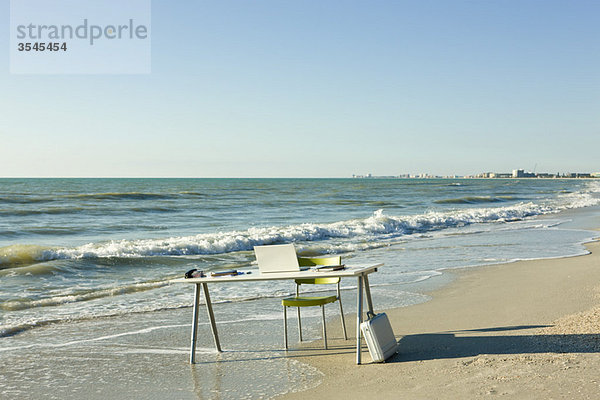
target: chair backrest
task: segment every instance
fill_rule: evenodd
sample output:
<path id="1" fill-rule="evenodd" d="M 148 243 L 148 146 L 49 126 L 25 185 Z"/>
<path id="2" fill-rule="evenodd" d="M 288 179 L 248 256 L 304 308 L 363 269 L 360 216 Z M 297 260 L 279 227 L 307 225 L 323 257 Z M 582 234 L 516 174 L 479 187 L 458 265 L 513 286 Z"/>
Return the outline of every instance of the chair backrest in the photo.
<path id="1" fill-rule="evenodd" d="M 341 265 L 341 256 L 330 256 L 328 257 L 313 257 L 309 258 L 301 257 L 298 258 L 299 264 L 301 266 L 309 266 L 322 265 L 326 266 L 333 265 Z M 324 278 L 302 279 L 296 279 L 295 281 L 297 285 L 306 284 L 336 284 L 340 281 L 340 277 L 322 277 Z"/>
<path id="2" fill-rule="evenodd" d="M 328 257 L 314 257 L 308 258 L 302 257 L 298 257 L 298 261 L 300 266 L 306 266 L 325 265 L 329 266 L 330 265 L 341 265 L 341 256 L 330 256 Z"/>

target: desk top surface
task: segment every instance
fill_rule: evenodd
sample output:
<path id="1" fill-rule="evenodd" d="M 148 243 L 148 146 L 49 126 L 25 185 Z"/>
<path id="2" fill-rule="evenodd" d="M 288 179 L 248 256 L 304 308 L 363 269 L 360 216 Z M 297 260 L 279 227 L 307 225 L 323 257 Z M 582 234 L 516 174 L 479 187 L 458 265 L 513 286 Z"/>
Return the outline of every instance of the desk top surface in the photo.
<path id="1" fill-rule="evenodd" d="M 212 277 L 209 276 L 200 278 L 179 278 L 170 281 L 174 283 L 216 283 L 258 281 L 275 280 L 306 279 L 330 277 L 350 277 L 368 274 L 376 271 L 377 268 L 384 265 L 380 263 L 365 266 L 349 265 L 343 270 L 325 272 L 321 272 L 308 269 L 304 271 L 273 273 L 263 274 L 256 272 L 250 274 L 246 273 L 241 275 Z"/>

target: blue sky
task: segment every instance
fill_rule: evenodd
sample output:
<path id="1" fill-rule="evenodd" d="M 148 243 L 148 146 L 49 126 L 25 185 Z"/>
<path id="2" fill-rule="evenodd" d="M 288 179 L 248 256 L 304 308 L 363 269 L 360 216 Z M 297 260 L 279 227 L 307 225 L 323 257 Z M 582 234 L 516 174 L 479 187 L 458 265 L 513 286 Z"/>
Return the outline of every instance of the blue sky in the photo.
<path id="1" fill-rule="evenodd" d="M 9 27 L 2 23 L 0 31 L 0 116 L 0 176 L 283 177 L 347 177 L 356 172 L 388 175 L 404 173 L 463 174 L 521 168 L 543 171 L 600 171 L 600 30 L 598 1 L 491 0 L 487 1 L 171 1 L 152 1 L 152 73 L 148 75 L 17 75 L 9 73 Z M 9 0 L 1 0 L 0 18 L 9 21 Z"/>

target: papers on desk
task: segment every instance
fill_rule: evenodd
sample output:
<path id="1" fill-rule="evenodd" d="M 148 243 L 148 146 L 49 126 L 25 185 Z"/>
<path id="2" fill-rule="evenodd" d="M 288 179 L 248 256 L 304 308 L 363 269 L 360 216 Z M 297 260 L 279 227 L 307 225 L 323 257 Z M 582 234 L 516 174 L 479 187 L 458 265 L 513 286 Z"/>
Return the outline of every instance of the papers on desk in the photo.
<path id="1" fill-rule="evenodd" d="M 193 269 L 185 273 L 185 279 L 196 278 L 216 277 L 233 276 L 244 275 L 248 275 L 252 273 L 252 271 L 225 270 L 219 271 L 213 271 L 209 273 L 205 273 L 204 271 Z"/>
<path id="2" fill-rule="evenodd" d="M 250 271 L 239 271 L 234 269 L 230 270 L 213 271 L 205 273 L 204 271 L 196 269 L 191 269 L 184 274 L 186 279 L 194 278 L 217 277 L 247 275 L 253 273 Z M 326 272 L 330 272 L 342 270 L 347 269 L 343 263 L 339 265 L 317 265 L 309 267 L 302 267 L 299 271 Z"/>
<path id="3" fill-rule="evenodd" d="M 239 274 L 240 273 L 236 270 L 226 270 L 222 271 L 214 271 L 210 273 L 211 278 L 212 277 L 231 276 L 235 276 Z"/>
<path id="4" fill-rule="evenodd" d="M 345 265 L 343 264 L 339 264 L 341 265 L 326 265 L 328 266 L 321 265 L 317 265 L 313 267 L 309 268 L 313 271 L 324 272 L 328 272 L 341 270 L 345 269 Z"/>

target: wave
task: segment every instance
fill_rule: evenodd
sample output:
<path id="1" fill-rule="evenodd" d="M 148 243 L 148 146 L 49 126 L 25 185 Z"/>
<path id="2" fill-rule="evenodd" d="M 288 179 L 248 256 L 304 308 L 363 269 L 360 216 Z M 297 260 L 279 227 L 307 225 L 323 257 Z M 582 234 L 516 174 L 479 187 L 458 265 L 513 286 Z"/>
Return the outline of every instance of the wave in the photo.
<path id="1" fill-rule="evenodd" d="M 395 206 L 397 203 L 387 201 L 383 201 L 367 200 L 368 201 L 357 199 L 342 199 L 340 200 L 329 201 L 325 201 L 314 203 L 317 204 L 324 204 L 347 205 L 367 205 L 375 207 L 391 206 Z"/>
<path id="2" fill-rule="evenodd" d="M 166 194 L 154 193 L 132 192 L 108 192 L 106 193 L 89 193 L 69 195 L 62 196 L 60 197 L 69 198 L 91 199 L 104 200 L 118 200 L 122 199 L 129 200 L 147 200 L 166 199 L 170 199 L 177 196 Z"/>
<path id="3" fill-rule="evenodd" d="M 116 209 L 112 208 L 68 207 L 54 207 L 35 209 L 0 209 L 0 215 L 13 216 L 26 216 L 49 215 L 58 215 L 79 214 L 85 211 L 92 213 L 105 215 L 110 214 L 122 214 L 127 212 L 146 213 L 168 213 L 179 212 L 175 209 L 166 207 L 155 206 L 153 207 L 140 207 L 122 208 Z"/>
<path id="4" fill-rule="evenodd" d="M 198 192 L 190 191 L 182 191 L 178 193 L 181 195 L 182 195 L 198 197 L 206 197 L 207 195 L 208 194 Z"/>
<path id="5" fill-rule="evenodd" d="M 84 208 L 78 207 L 53 207 L 49 208 L 30 210 L 0 209 L 0 215 L 15 216 L 49 215 L 75 214 L 79 213 L 84 210 Z"/>
<path id="6" fill-rule="evenodd" d="M 35 196 L 28 194 L 23 194 L 8 196 L 0 196 L 0 203 L 17 204 L 27 204 L 34 203 L 55 202 L 64 199 L 100 200 L 151 200 L 172 199 L 180 197 L 183 195 L 194 195 L 201 196 L 201 194 L 192 192 L 170 193 L 156 193 L 134 192 L 103 192 L 101 193 L 90 193 L 68 194 L 53 196 Z"/>
<path id="7" fill-rule="evenodd" d="M 162 207 L 135 207 L 128 210 L 130 211 L 140 213 L 171 213 L 178 212 L 178 210 L 172 208 Z"/>
<path id="8" fill-rule="evenodd" d="M 0 203 L 17 204 L 25 204 L 36 203 L 51 202 L 55 200 L 53 198 L 39 197 L 33 197 L 29 195 L 14 195 L 10 196 L 0 196 Z"/>
<path id="9" fill-rule="evenodd" d="M 78 321 L 87 321 L 108 318 L 127 316 L 133 314 L 140 314 L 158 311 L 178 309 L 192 307 L 189 305 L 175 305 L 177 306 L 157 307 L 150 307 L 143 309 L 120 311 L 97 314 L 84 314 L 77 316 L 66 316 L 55 318 L 43 318 L 37 319 L 33 318 L 23 321 L 16 321 L 6 325 L 0 326 L 0 338 L 4 338 L 17 335 L 24 332 L 32 329 L 54 324 Z M 0 348 L 0 352 L 13 350 L 20 348 L 37 346 L 35 343 L 30 345 L 15 347 L 6 347 Z M 56 344 L 52 345 L 46 343 L 44 346 L 62 346 Z M 154 328 L 148 328 L 144 331 L 150 331 Z M 90 340 L 103 340 L 101 338 Z M 176 325 L 180 327 L 185 325 Z"/>
<path id="10" fill-rule="evenodd" d="M 31 265 L 42 261 L 44 257 L 44 251 L 50 250 L 49 248 L 35 245 L 26 245 L 19 244 L 15 245 L 12 245 L 0 248 L 0 271 L 5 268 L 14 268 Z"/>
<path id="11" fill-rule="evenodd" d="M 503 202 L 511 200 L 518 200 L 518 198 L 511 196 L 495 196 L 497 197 L 489 196 L 469 196 L 465 197 L 446 199 L 442 199 L 434 201 L 434 203 L 439 204 L 469 204 L 486 203 L 490 203 Z"/>
<path id="12" fill-rule="evenodd" d="M 92 300 L 112 296 L 141 292 L 163 287 L 168 285 L 169 281 L 153 281 L 149 282 L 137 283 L 110 288 L 102 289 L 93 289 L 76 291 L 72 293 L 35 300 L 29 299 L 19 299 L 7 300 L 0 304 L 0 309 L 6 311 L 14 311 L 40 307 L 45 307 Z"/>

